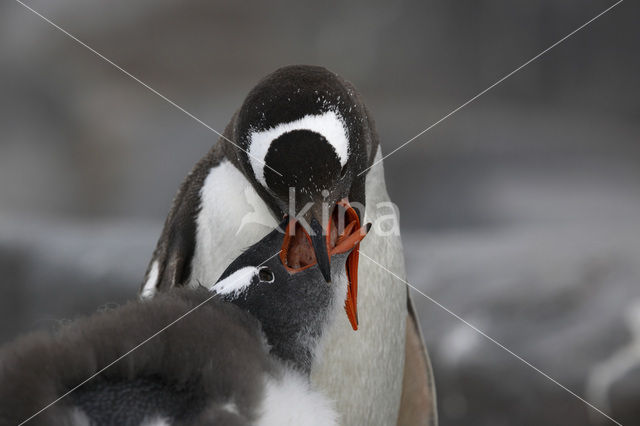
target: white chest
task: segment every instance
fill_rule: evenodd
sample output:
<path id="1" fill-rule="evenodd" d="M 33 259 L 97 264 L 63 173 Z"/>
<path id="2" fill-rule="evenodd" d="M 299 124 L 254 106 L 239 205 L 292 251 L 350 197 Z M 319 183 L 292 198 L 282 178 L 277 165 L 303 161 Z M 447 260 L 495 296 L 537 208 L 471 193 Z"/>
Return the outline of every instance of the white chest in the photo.
<path id="1" fill-rule="evenodd" d="M 216 167 L 212 168 L 201 190 L 202 201 L 201 210 L 197 218 L 197 232 L 190 284 L 194 286 L 200 284 L 210 288 L 214 284 L 225 269 L 244 250 L 264 237 L 278 224 L 273 217 L 267 206 L 244 176 L 226 159 Z"/>
<path id="2" fill-rule="evenodd" d="M 390 215 L 397 214 L 390 207 L 381 163 L 369 170 L 366 183 L 366 207 L 364 223 L 373 222 L 372 230 L 361 243 L 358 273 L 358 299 L 359 329 L 353 332 L 345 315 L 339 316 L 331 327 L 324 331 L 321 357 L 313 368 L 311 378 L 314 385 L 335 399 L 337 411 L 341 414 L 340 424 L 345 426 L 369 424 L 374 425 L 394 425 L 397 419 L 401 395 L 404 365 L 407 306 L 406 285 L 401 281 L 369 260 L 367 255 L 400 277 L 405 278 L 404 260 L 401 240 L 398 232 L 384 233 Z M 382 156 L 378 150 L 376 161 Z"/>

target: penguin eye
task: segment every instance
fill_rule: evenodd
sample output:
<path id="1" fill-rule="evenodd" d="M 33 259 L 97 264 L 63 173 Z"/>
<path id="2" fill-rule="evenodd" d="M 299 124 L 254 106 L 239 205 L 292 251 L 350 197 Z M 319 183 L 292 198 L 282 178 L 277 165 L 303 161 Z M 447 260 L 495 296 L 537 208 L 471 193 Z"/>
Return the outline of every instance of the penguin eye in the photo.
<path id="1" fill-rule="evenodd" d="M 261 266 L 259 270 L 258 276 L 261 282 L 266 282 L 270 283 L 274 282 L 274 275 L 272 271 L 268 267 L 264 266 Z"/>

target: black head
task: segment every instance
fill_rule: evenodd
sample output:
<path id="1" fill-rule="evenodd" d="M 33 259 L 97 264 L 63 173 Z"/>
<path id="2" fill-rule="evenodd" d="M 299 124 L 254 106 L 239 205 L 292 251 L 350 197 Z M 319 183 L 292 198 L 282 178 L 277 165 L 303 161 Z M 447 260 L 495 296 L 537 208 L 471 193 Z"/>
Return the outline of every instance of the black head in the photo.
<path id="1" fill-rule="evenodd" d="M 245 152 L 236 148 L 236 154 L 241 167 L 278 218 L 288 214 L 298 217 L 298 222 L 311 237 L 314 254 L 326 279 L 330 278 L 328 251 L 324 239 L 334 207 L 339 200 L 346 200 L 364 205 L 364 177 L 358 177 L 358 173 L 369 167 L 374 140 L 365 108 L 352 86 L 335 74 L 321 67 L 309 66 L 290 66 L 279 69 L 259 82 L 247 97 L 238 113 L 234 130 L 236 141 Z"/>
<path id="2" fill-rule="evenodd" d="M 315 346 L 327 322 L 341 311 L 347 290 L 346 260 L 356 243 L 356 238 L 339 252 L 332 255 L 331 260 L 336 267 L 332 283 L 327 283 L 316 264 L 296 273 L 291 273 L 282 262 L 279 255 L 284 236 L 279 227 L 247 250 L 229 265 L 212 289 L 224 299 L 246 310 L 259 320 L 274 354 L 283 359 L 291 362 L 304 372 L 310 372 Z M 341 316 L 338 320 L 347 320 Z"/>

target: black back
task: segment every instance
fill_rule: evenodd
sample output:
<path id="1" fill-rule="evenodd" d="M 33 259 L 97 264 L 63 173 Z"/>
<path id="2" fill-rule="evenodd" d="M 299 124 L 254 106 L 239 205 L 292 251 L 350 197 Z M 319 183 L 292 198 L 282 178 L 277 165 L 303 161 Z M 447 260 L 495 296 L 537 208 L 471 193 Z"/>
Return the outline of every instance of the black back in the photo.
<path id="1" fill-rule="evenodd" d="M 132 379 L 120 378 L 107 379 L 100 377 L 93 380 L 69 395 L 73 405 L 79 407 L 92 422 L 96 426 L 106 425 L 137 426 L 150 419 L 150 415 L 168 419 L 175 423 L 190 424 L 198 418 L 206 406 L 205 394 L 200 383 L 196 380 L 192 383 L 187 382 L 181 386 L 166 382 L 162 376 L 143 376 Z"/>

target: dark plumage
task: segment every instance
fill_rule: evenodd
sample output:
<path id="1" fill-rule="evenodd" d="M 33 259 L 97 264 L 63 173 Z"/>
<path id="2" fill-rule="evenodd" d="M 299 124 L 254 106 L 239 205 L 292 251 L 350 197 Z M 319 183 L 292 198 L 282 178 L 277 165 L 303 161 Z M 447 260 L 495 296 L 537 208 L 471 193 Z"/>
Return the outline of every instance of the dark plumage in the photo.
<path id="1" fill-rule="evenodd" d="M 163 408 L 173 409 L 178 421 L 211 421 L 226 417 L 224 424 L 244 424 L 252 419 L 263 392 L 262 378 L 263 374 L 276 374 L 277 366 L 269 356 L 258 321 L 246 312 L 215 297 L 107 369 L 97 377 L 30 421 L 32 425 L 64 424 L 72 419 L 72 407 L 80 406 L 86 414 L 110 412 L 104 408 L 126 405 L 123 410 L 113 410 L 103 424 L 139 425 L 147 413 L 172 414 L 162 412 Z M 0 425 L 17 425 L 212 295 L 207 292 L 182 289 L 161 295 L 148 302 L 131 302 L 121 307 L 72 322 L 52 334 L 41 332 L 22 337 L 2 350 L 0 377 Z M 219 408 L 232 397 L 242 416 Z M 109 391 L 109 387 L 122 387 L 120 394 Z M 92 398 L 91 393 L 101 393 L 101 398 Z"/>

